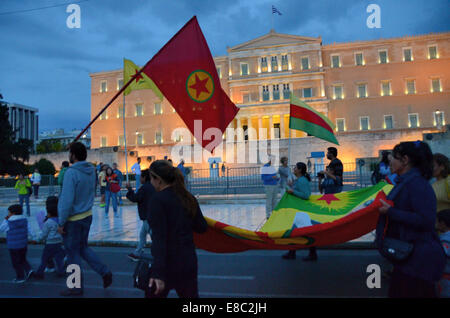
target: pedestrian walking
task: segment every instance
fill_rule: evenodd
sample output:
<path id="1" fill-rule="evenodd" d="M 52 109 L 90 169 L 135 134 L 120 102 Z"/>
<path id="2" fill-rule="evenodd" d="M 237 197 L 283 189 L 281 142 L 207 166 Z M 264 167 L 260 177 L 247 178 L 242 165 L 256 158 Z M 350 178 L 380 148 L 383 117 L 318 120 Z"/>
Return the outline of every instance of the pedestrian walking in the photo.
<path id="1" fill-rule="evenodd" d="M 47 215 L 41 233 L 37 239 L 38 242 L 45 242 L 45 246 L 42 254 L 40 266 L 32 277 L 36 279 L 44 279 L 44 272 L 49 261 L 54 260 L 56 264 L 56 269 L 58 276 L 62 277 L 65 276 L 64 263 L 65 252 L 62 247 L 63 238 L 58 231 L 58 198 L 55 196 L 49 196 L 46 201 L 46 207 Z"/>
<path id="2" fill-rule="evenodd" d="M 438 284 L 439 297 L 444 298 L 450 298 L 450 260 L 449 262 L 450 256 L 450 209 L 440 211 L 437 215 L 437 221 L 438 219 L 437 225 L 438 229 L 441 233 L 440 238 L 441 243 L 444 249 L 446 256 L 446 264 L 445 268 L 444 273 Z"/>
<path id="3" fill-rule="evenodd" d="M 15 185 L 15 189 L 18 189 L 19 201 L 22 208 L 23 210 L 23 204 L 25 201 L 27 212 L 27 216 L 30 216 L 30 210 L 29 199 L 31 192 L 32 192 L 31 187 L 32 186 L 29 179 L 22 174 L 20 174 L 18 179 Z"/>
<path id="4" fill-rule="evenodd" d="M 175 289 L 179 297 L 186 298 L 198 298 L 198 264 L 192 232 L 203 233 L 207 231 L 207 224 L 196 198 L 188 192 L 185 186 L 183 176 L 180 170 L 170 165 L 167 161 L 157 160 L 150 165 L 150 172 L 151 182 L 157 192 L 152 197 L 149 204 L 151 209 L 147 219 L 152 230 L 152 242 L 151 251 L 153 258 L 149 285 L 149 289 L 146 293 L 146 297 L 150 298 L 161 297 L 166 297 L 171 289 Z M 154 293 L 149 292 L 153 286 L 155 289 Z"/>
<path id="5" fill-rule="evenodd" d="M 134 192 L 130 185 L 131 184 L 127 184 L 128 191 L 126 197 L 132 202 L 137 203 L 138 209 L 139 219 L 143 222 L 140 230 L 139 241 L 136 250 L 128 255 L 129 258 L 134 261 L 138 261 L 144 253 L 144 249 L 147 241 L 147 235 L 151 234 L 151 230 L 148 221 L 147 222 L 149 212 L 151 208 L 149 204 L 151 198 L 156 191 L 150 181 L 149 169 L 144 169 L 141 174 L 141 179 L 140 181 L 142 185 L 139 189 L 138 192 Z"/>
<path id="6" fill-rule="evenodd" d="M 137 159 L 137 162 L 131 167 L 131 171 L 135 173 L 135 177 L 136 183 L 135 192 L 137 192 L 140 186 L 141 167 L 141 165 L 140 167 L 141 159 L 139 156 Z"/>
<path id="7" fill-rule="evenodd" d="M 293 182 L 294 181 L 294 177 L 288 165 L 288 158 L 283 156 L 280 160 L 281 165 L 278 170 L 278 174 L 280 175 L 280 187 L 281 197 L 282 197 L 288 188 L 288 184 Z"/>
<path id="8" fill-rule="evenodd" d="M 269 160 L 261 169 L 261 178 L 264 185 L 266 197 L 266 219 L 270 219 L 269 218 L 277 203 L 278 199 L 279 187 L 278 183 L 280 178 L 277 172 L 277 169 L 271 164 L 274 160 L 274 156 L 269 156 Z"/>
<path id="9" fill-rule="evenodd" d="M 106 179 L 106 170 L 108 167 L 107 165 L 103 165 L 101 168 L 101 170 L 98 175 L 98 182 L 100 186 L 100 192 L 101 196 L 100 203 L 99 207 L 105 207 L 105 198 L 107 182 Z"/>
<path id="10" fill-rule="evenodd" d="M 437 201 L 437 211 L 445 210 L 446 209 L 450 209 L 450 175 L 449 177 L 450 169 L 450 163 L 448 157 L 439 153 L 433 154 L 433 175 L 434 179 L 432 183 L 432 187 L 435 193 Z"/>
<path id="11" fill-rule="evenodd" d="M 63 240 L 67 255 L 68 260 L 68 264 L 76 264 L 81 267 L 81 257 L 89 264 L 91 268 L 101 276 L 103 280 L 103 287 L 106 288 L 112 284 L 112 273 L 108 268 L 99 258 L 92 249 L 88 248 L 88 240 L 89 232 L 92 221 L 92 207 L 94 203 L 95 169 L 89 162 L 86 162 L 87 154 L 86 146 L 79 142 L 70 144 L 69 159 L 71 165 L 65 174 L 62 191 L 58 204 L 59 222 L 58 232 L 63 235 Z M 81 288 L 69 288 L 61 292 L 62 296 L 83 295 L 83 274 L 81 280 Z"/>
<path id="12" fill-rule="evenodd" d="M 16 278 L 12 281 L 15 283 L 23 283 L 33 275 L 33 271 L 26 258 L 28 239 L 32 239 L 34 235 L 26 218 L 22 215 L 23 211 L 22 206 L 16 204 L 10 206 L 8 209 L 8 214 L 0 226 L 0 232 L 6 232 L 6 237 L 7 247 L 10 253 L 11 261 L 16 273 Z"/>
<path id="13" fill-rule="evenodd" d="M 287 193 L 292 194 L 304 200 L 308 200 L 311 194 L 310 184 L 311 178 L 307 172 L 307 168 L 306 164 L 302 162 L 298 162 L 294 168 L 294 174 L 297 178 L 293 186 L 294 187 L 288 187 L 286 190 Z M 285 259 L 296 259 L 296 250 L 290 250 L 282 256 Z M 306 225 L 300 224 L 299 225 L 295 218 L 292 230 L 299 227 L 303 227 Z M 310 221 L 307 225 L 311 225 Z"/>
<path id="14" fill-rule="evenodd" d="M 60 191 L 61 193 L 64 177 L 64 175 L 67 170 L 67 169 L 69 166 L 69 162 L 67 161 L 63 161 L 62 164 L 61 169 L 58 176 L 58 184 L 60 187 Z"/>
<path id="15" fill-rule="evenodd" d="M 117 179 L 119 181 L 119 185 L 121 189 L 122 188 L 123 179 L 123 175 L 121 171 L 118 168 L 118 167 L 117 163 L 113 163 L 113 171 L 115 175 L 116 173 Z M 122 196 L 121 190 L 118 192 L 117 193 L 118 201 L 118 205 L 123 205 Z"/>
<path id="16" fill-rule="evenodd" d="M 433 169 L 432 165 L 433 157 L 429 147 L 425 142 L 418 141 L 414 142 L 402 142 L 394 147 L 391 165 L 392 171 L 398 175 L 396 184 L 386 198 L 394 202 L 392 206 L 382 200 L 382 205 L 379 209 L 380 214 L 376 230 L 376 242 L 382 255 L 386 257 L 394 266 L 389 288 L 389 297 L 399 298 L 408 297 L 436 297 L 435 285 L 442 276 L 445 265 L 445 255 L 435 230 L 436 218 L 436 198 L 429 181 L 432 176 Z M 402 249 L 408 256 L 402 260 L 396 260 L 390 257 L 390 253 L 383 252 L 399 249 L 399 245 L 407 247 Z M 389 243 L 395 238 L 395 246 Z"/>
<path id="17" fill-rule="evenodd" d="M 38 199 L 38 194 L 39 188 L 41 181 L 41 176 L 38 169 L 36 167 L 30 179 L 32 183 L 35 199 Z"/>
<path id="18" fill-rule="evenodd" d="M 106 170 L 106 174 L 105 178 L 106 180 L 105 197 L 106 202 L 105 203 L 105 215 L 108 215 L 109 211 L 110 198 L 112 200 L 113 209 L 115 217 L 116 216 L 118 216 L 118 201 L 117 194 L 120 190 L 119 182 L 117 176 L 113 171 L 114 170 L 110 167 L 109 166 Z"/>

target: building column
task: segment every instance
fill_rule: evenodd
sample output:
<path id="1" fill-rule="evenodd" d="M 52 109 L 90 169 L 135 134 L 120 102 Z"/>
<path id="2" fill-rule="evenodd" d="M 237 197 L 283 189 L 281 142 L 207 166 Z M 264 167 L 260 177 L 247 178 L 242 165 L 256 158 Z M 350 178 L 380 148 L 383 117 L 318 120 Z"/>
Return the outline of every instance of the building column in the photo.
<path id="1" fill-rule="evenodd" d="M 320 94 L 322 94 L 319 96 L 324 97 L 325 97 L 325 95 L 324 80 L 322 76 L 321 81 L 321 90 Z"/>
<path id="2" fill-rule="evenodd" d="M 255 137 L 252 131 L 253 129 L 251 118 L 250 115 L 247 119 L 248 125 L 247 123 L 248 131 L 248 140 L 255 140 Z"/>
<path id="3" fill-rule="evenodd" d="M 284 139 L 285 137 L 285 118 L 284 114 L 280 114 L 280 139 Z"/>
<path id="4" fill-rule="evenodd" d="M 274 135 L 273 117 L 272 115 L 271 115 L 269 115 L 269 130 L 268 135 L 270 139 L 274 139 L 275 136 Z"/>
<path id="5" fill-rule="evenodd" d="M 273 99 L 273 85 L 268 85 L 269 91 L 269 100 L 272 101 Z"/>
<path id="6" fill-rule="evenodd" d="M 262 140 L 262 136 L 259 135 L 260 129 L 261 129 L 263 128 L 262 123 L 262 117 L 258 117 L 258 137 L 261 141 Z"/>
<path id="7" fill-rule="evenodd" d="M 236 126 L 237 137 L 237 141 L 243 141 L 243 134 L 240 129 L 242 129 L 241 122 L 240 118 L 238 118 L 240 117 L 236 118 L 237 125 Z"/>

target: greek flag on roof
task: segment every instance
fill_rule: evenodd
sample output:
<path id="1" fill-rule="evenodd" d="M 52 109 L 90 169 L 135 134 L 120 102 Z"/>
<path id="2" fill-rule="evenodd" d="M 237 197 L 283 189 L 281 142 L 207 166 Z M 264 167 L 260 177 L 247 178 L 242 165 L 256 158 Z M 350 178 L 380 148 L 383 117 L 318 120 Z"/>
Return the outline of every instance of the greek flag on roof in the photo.
<path id="1" fill-rule="evenodd" d="M 279 14 L 277 15 L 282 15 L 282 14 L 277 8 L 276 9 L 274 5 L 272 5 L 272 14 L 277 13 Z"/>

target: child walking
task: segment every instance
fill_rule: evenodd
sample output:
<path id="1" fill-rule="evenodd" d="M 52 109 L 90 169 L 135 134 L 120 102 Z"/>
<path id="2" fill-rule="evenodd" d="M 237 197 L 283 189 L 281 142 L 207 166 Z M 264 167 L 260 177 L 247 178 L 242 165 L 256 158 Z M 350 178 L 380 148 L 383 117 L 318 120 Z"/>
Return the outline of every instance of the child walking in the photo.
<path id="1" fill-rule="evenodd" d="M 8 214 L 0 226 L 0 231 L 6 232 L 7 247 L 9 250 L 12 264 L 16 272 L 16 278 L 12 281 L 15 283 L 23 283 L 33 275 L 33 271 L 26 258 L 28 239 L 29 235 L 33 239 L 33 234 L 30 228 L 26 217 L 22 215 L 23 212 L 21 204 L 10 205 L 8 209 Z"/>
<path id="2" fill-rule="evenodd" d="M 61 277 L 65 275 L 64 266 L 64 261 L 65 253 L 62 247 L 63 238 L 59 232 L 58 234 L 58 198 L 55 196 L 49 196 L 46 201 L 47 216 L 43 226 L 42 231 L 37 241 L 45 241 L 46 244 L 43 251 L 40 265 L 34 276 L 35 279 L 44 279 L 44 271 L 48 263 L 51 259 L 55 259 L 57 274 Z"/>

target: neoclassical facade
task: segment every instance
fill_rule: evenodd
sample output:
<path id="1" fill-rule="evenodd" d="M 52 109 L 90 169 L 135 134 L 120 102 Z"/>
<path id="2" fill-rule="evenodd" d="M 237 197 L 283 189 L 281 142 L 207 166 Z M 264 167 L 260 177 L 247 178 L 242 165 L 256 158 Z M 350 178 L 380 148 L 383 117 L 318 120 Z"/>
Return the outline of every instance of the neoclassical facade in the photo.
<path id="1" fill-rule="evenodd" d="M 450 104 L 450 32 L 379 40 L 323 45 L 321 38 L 306 37 L 276 33 L 273 29 L 268 34 L 227 49 L 227 55 L 214 58 L 223 89 L 240 109 L 235 119 L 230 123 L 230 127 L 244 129 L 245 135 L 238 135 L 228 142 L 239 142 L 251 139 L 279 139 L 307 137 L 304 132 L 289 130 L 289 96 L 293 94 L 303 99 L 310 105 L 330 118 L 335 125 L 336 135 L 361 134 L 387 132 L 420 132 L 436 131 L 449 122 Z M 160 101 L 151 90 L 132 91 L 125 99 L 127 142 L 131 149 L 145 148 L 150 152 L 158 153 L 180 141 L 180 137 L 172 133 L 177 128 L 186 126 L 167 100 Z M 120 96 L 92 127 L 92 148 L 123 146 L 124 140 L 122 115 L 123 109 L 123 100 Z M 91 118 L 97 114 L 123 84 L 122 70 L 91 73 Z"/>

